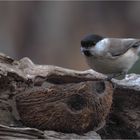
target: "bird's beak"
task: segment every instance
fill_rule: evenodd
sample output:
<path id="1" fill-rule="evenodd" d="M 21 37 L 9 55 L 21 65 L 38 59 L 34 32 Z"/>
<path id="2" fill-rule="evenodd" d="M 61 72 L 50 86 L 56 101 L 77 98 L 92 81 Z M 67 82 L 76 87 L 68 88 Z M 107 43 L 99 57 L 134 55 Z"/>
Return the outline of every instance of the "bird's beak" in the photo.
<path id="1" fill-rule="evenodd" d="M 83 53 L 85 49 L 85 47 L 84 49 L 81 45 L 80 49 L 82 53 L 83 54 L 85 53 Z"/>
<path id="2" fill-rule="evenodd" d="M 88 57 L 93 55 L 91 54 L 89 49 L 87 48 L 85 48 L 81 46 L 81 51 L 83 55 L 87 56 Z"/>

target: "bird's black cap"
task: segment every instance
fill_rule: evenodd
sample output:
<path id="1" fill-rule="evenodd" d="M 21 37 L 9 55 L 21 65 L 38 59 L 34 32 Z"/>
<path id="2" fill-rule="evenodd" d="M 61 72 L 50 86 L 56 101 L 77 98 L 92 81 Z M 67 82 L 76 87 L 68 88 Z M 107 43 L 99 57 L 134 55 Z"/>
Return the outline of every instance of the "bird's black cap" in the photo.
<path id="1" fill-rule="evenodd" d="M 98 35 L 92 34 L 93 35 L 88 35 L 84 38 L 81 40 L 81 46 L 84 47 L 90 47 L 96 45 L 96 43 L 103 39 L 104 37 Z"/>

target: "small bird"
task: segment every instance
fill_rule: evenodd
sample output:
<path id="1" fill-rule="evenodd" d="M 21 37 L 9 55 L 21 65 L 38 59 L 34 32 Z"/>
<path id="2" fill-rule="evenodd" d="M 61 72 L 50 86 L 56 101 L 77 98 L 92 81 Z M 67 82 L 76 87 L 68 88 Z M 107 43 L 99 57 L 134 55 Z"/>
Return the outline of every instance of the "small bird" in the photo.
<path id="1" fill-rule="evenodd" d="M 93 34 L 85 37 L 81 40 L 81 52 L 85 55 L 87 62 L 92 69 L 96 71 L 107 75 L 111 78 L 113 78 L 119 76 L 123 74 L 127 74 L 128 70 L 132 68 L 132 67 L 136 62 L 139 58 L 140 50 L 140 39 L 128 38 L 108 38 Z"/>

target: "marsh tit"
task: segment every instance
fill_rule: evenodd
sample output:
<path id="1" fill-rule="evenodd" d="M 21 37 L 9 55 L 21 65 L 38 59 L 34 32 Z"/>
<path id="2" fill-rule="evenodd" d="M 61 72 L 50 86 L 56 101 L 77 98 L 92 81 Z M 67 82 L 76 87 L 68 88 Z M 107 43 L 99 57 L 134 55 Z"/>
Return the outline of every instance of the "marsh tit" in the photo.
<path id="1" fill-rule="evenodd" d="M 84 55 L 85 55 L 87 62 L 92 69 L 96 71 L 101 73 L 106 74 L 113 78 L 114 77 L 121 74 L 126 74 L 132 67 L 139 58 L 140 50 L 140 39 L 128 38 L 107 38 L 97 35 L 89 35 L 87 36 L 81 40 L 81 50 Z"/>

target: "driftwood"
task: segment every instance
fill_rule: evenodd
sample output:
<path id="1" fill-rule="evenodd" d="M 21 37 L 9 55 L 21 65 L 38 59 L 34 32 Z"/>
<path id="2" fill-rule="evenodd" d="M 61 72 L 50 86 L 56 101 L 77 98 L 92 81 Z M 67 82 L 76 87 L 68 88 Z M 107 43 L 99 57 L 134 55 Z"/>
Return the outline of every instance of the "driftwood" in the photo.
<path id="1" fill-rule="evenodd" d="M 140 90 L 140 76 L 135 74 L 127 75 L 125 79 L 121 80 L 112 79 L 109 83 L 106 76 L 91 70 L 81 71 L 77 71 L 49 65 L 36 65 L 28 58 L 24 58 L 19 61 L 17 61 L 1 53 L 0 58 L 0 96 L 1 100 L 0 105 L 0 123 L 4 125 L 18 127 L 34 127 L 40 129 L 39 132 L 43 133 L 42 138 L 87 138 L 107 138 L 140 138 Z M 5 129 L 6 133 L 0 130 L 0 137 L 4 136 L 11 137 L 16 134 L 20 136 L 21 133 L 17 131 L 13 131 L 12 135 L 8 134 L 10 130 Z M 114 91 L 113 100 L 113 104 L 110 113 L 109 112 L 112 102 L 112 94 Z M 46 130 L 55 130 L 61 132 L 48 131 Z M 30 133 L 29 132 L 26 138 L 30 138 Z M 77 133 L 81 135 L 73 134 L 66 134 L 69 133 Z M 40 138 L 40 133 L 35 137 Z M 104 125 L 105 119 L 107 122 L 105 126 Z M 7 127 L 9 129 L 13 129 L 13 127 Z M 32 132 L 31 137 L 34 137 Z"/>

